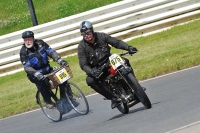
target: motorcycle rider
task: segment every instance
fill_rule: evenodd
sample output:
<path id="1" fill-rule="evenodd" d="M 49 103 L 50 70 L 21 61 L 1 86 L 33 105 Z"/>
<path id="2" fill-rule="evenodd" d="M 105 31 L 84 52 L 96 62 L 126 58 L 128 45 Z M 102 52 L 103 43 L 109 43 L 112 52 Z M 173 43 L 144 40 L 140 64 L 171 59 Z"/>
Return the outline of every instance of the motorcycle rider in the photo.
<path id="1" fill-rule="evenodd" d="M 88 86 L 89 86 L 97 92 L 102 95 L 106 98 L 110 100 L 111 100 L 111 107 L 112 109 L 118 106 L 118 102 L 117 102 L 115 97 L 113 97 L 111 93 L 108 92 L 105 85 L 103 85 L 103 80 L 94 78 L 100 75 L 101 74 L 101 70 L 97 69 L 101 66 L 107 61 L 108 61 L 110 55 L 111 55 L 110 51 L 111 47 L 108 44 L 116 48 L 129 51 L 130 55 L 138 51 L 136 48 L 129 45 L 122 41 L 107 34 L 98 32 L 94 32 L 92 23 L 88 21 L 82 21 L 80 25 L 80 31 L 83 38 L 80 42 L 78 46 L 78 52 L 79 64 L 81 68 L 87 75 L 86 82 Z M 128 66 L 130 66 L 129 61 L 128 59 L 124 58 L 123 58 Z"/>
<path id="2" fill-rule="evenodd" d="M 69 64 L 66 62 L 68 61 L 63 60 L 57 52 L 53 49 L 46 43 L 43 40 L 37 39 L 34 38 L 34 33 L 31 31 L 26 31 L 22 33 L 22 37 L 24 41 L 24 43 L 21 48 L 20 53 L 20 59 L 24 67 L 24 69 L 27 74 L 28 79 L 33 83 L 35 84 L 38 90 L 39 91 L 40 91 L 46 103 L 46 107 L 49 108 L 53 108 L 55 105 L 56 104 L 52 102 L 50 92 L 48 88 L 50 88 L 49 79 L 43 75 L 45 75 L 51 73 L 53 70 L 49 63 L 48 58 L 49 57 L 53 59 L 55 61 L 61 66 Z M 61 87 L 60 89 L 61 97 L 65 97 L 64 87 Z M 77 106 L 78 103 L 76 101 L 72 102 Z"/>

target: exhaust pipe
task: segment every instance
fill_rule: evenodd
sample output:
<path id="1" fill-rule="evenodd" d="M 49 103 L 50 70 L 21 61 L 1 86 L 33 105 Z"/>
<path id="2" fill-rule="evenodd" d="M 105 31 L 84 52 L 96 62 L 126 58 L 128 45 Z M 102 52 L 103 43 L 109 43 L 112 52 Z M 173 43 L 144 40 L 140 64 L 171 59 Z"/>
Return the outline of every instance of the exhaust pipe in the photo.
<path id="1" fill-rule="evenodd" d="M 136 100 L 134 100 L 132 101 L 127 104 L 129 108 L 137 104 L 138 103 L 140 103 Z"/>

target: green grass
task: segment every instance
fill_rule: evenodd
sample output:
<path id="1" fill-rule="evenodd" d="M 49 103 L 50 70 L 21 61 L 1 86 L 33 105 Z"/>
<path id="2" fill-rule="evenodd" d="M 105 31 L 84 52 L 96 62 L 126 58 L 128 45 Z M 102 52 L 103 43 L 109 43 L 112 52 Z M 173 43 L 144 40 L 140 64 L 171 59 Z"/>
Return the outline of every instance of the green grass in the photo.
<path id="1" fill-rule="evenodd" d="M 200 64 L 200 53 L 199 55 L 200 43 L 199 35 L 200 27 L 200 20 L 197 20 L 190 23 L 172 28 L 172 29 L 155 34 L 149 36 L 137 38 L 132 40 L 127 43 L 138 48 L 139 52 L 132 56 L 127 56 L 130 62 L 134 69 L 136 75 L 139 80 L 143 80 L 176 71 L 198 65 Z M 0 78 L 0 109 L 0 118 L 2 118 L 17 114 L 37 108 L 39 108 L 35 101 L 35 96 L 36 88 L 27 78 L 25 72 L 18 72 L 18 73 Z M 66 58 L 70 65 L 74 76 L 71 80 L 79 86 L 86 95 L 90 94 L 95 92 L 91 88 L 87 86 L 85 80 L 86 76 L 84 72 L 79 67 L 77 55 Z M 123 52 L 123 50 L 112 48 L 112 53 L 119 53 Z M 52 66 L 58 65 L 54 62 L 50 62 Z"/>
<path id="2" fill-rule="evenodd" d="M 38 24 L 42 24 L 45 23 L 59 19 L 73 15 L 86 11 L 100 7 L 117 2 L 122 1 L 120 0 L 89 0 L 85 1 L 81 0 L 58 0 L 60 1 L 54 0 L 33 0 L 33 4 L 35 8 L 35 11 L 38 22 Z M 0 35 L 8 34 L 9 33 L 27 28 L 33 26 L 28 6 L 27 0 L 0 0 Z"/>
<path id="3" fill-rule="evenodd" d="M 141 51 L 141 55 L 138 54 L 139 57 L 137 59 L 135 63 L 136 64 L 140 66 L 140 73 L 144 74 L 142 75 L 138 75 L 139 78 L 143 79 L 167 73 L 185 68 L 192 66 L 197 65 L 200 63 L 200 57 L 199 52 L 200 44 L 199 46 L 200 40 L 197 36 L 197 34 L 199 31 L 200 22 L 199 20 L 192 23 L 184 25 L 185 26 L 177 26 L 170 30 L 157 34 L 152 35 L 148 37 L 136 39 L 130 42 L 132 44 L 137 43 L 138 46 Z M 141 62 L 144 58 L 147 63 L 148 61 L 148 65 Z"/>

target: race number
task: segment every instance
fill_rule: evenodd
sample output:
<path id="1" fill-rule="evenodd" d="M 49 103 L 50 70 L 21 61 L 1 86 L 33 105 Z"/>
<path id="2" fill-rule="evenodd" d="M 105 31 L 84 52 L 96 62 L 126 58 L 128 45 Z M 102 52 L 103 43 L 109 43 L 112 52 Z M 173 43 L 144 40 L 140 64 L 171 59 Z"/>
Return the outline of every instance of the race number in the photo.
<path id="1" fill-rule="evenodd" d="M 110 63 L 114 70 L 122 64 L 124 63 L 123 59 L 118 55 L 116 54 L 114 54 L 109 57 Z"/>
<path id="2" fill-rule="evenodd" d="M 68 73 L 65 68 L 64 68 L 59 71 L 55 73 L 57 74 L 55 74 L 59 81 L 62 83 L 68 80 L 70 77 Z"/>

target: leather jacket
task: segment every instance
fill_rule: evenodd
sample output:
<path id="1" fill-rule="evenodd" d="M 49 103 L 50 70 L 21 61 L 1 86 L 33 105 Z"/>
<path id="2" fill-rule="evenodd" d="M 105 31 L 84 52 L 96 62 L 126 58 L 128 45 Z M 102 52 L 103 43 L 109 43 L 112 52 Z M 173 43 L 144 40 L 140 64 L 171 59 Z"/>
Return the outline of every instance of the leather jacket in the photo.
<path id="1" fill-rule="evenodd" d="M 96 32 L 94 34 L 95 38 L 95 42 L 96 43 L 92 44 L 88 42 L 83 39 L 82 40 L 79 44 L 78 48 L 78 52 L 79 64 L 82 70 L 86 72 L 87 76 L 88 75 L 92 74 L 90 73 L 92 68 L 101 66 L 104 62 L 108 60 L 111 53 L 110 52 L 111 48 L 109 45 L 119 49 L 128 50 L 129 45 L 124 42 L 104 33 Z"/>

